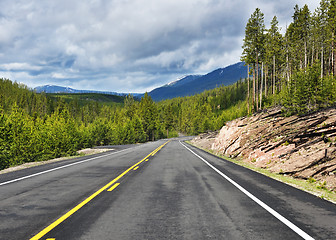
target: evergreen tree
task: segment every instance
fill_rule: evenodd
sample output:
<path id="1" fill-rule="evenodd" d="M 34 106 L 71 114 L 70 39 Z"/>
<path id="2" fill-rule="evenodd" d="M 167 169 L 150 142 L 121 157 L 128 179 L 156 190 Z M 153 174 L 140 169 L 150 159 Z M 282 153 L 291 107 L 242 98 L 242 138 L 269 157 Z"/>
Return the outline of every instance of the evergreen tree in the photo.
<path id="1" fill-rule="evenodd" d="M 280 34 L 278 26 L 278 21 L 276 16 L 274 16 L 271 22 L 271 26 L 269 30 L 267 31 L 265 44 L 266 48 L 266 63 L 272 66 L 271 77 L 272 75 L 272 89 L 273 95 L 275 94 L 276 90 L 276 83 L 277 73 L 280 69 L 281 65 L 283 61 L 283 49 L 284 43 L 283 36 Z"/>
<path id="2" fill-rule="evenodd" d="M 156 122 L 155 120 L 157 116 L 157 110 L 155 105 L 153 101 L 146 91 L 146 94 L 141 98 L 140 105 L 140 118 L 141 118 L 144 130 L 147 136 L 146 140 L 154 140 L 155 133 L 156 127 Z"/>
<path id="3" fill-rule="evenodd" d="M 256 106 L 258 111 L 258 95 L 259 73 L 259 65 L 262 59 L 264 52 L 264 43 L 265 37 L 264 33 L 265 29 L 264 20 L 264 15 L 258 7 L 256 9 L 249 19 L 246 26 L 245 31 L 245 37 L 244 39 L 242 59 L 246 63 L 252 65 L 253 73 L 253 94 L 252 103 L 253 107 Z"/>

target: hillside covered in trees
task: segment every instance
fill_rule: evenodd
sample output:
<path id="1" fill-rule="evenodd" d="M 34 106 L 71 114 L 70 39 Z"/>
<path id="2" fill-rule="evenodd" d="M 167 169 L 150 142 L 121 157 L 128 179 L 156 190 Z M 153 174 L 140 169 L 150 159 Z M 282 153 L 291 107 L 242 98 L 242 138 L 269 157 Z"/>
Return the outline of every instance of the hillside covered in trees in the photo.
<path id="1" fill-rule="evenodd" d="M 121 97 L 116 96 L 110 103 L 105 95 L 74 95 L 62 94 L 58 95 L 33 92 L 25 86 L 6 79 L 0 79 L 0 169 L 27 162 L 38 161 L 74 154 L 79 149 L 102 145 L 109 145 L 137 143 L 169 137 L 175 137 L 180 132 L 186 134 L 197 134 L 205 131 L 219 129 L 227 121 L 246 114 L 246 106 L 244 102 L 246 98 L 246 83 L 240 81 L 233 85 L 226 87 L 222 87 L 191 97 L 177 98 L 156 103 L 146 94 L 139 101 L 130 96 L 124 98 L 123 103 L 119 103 Z"/>
<path id="2" fill-rule="evenodd" d="M 312 13 L 306 4 L 301 8 L 297 5 L 294 7 L 293 22 L 289 24 L 285 31 L 284 35 L 280 33 L 277 17 L 273 17 L 269 29 L 265 29 L 264 15 L 258 7 L 249 19 L 246 25 L 243 52 L 241 60 L 245 61 L 249 70 L 248 87 L 248 112 L 255 111 L 271 104 L 284 106 L 287 113 L 304 113 L 314 111 L 318 109 L 332 105 L 336 99 L 336 81 L 335 77 L 336 71 L 336 0 L 321 0 L 318 8 Z"/>

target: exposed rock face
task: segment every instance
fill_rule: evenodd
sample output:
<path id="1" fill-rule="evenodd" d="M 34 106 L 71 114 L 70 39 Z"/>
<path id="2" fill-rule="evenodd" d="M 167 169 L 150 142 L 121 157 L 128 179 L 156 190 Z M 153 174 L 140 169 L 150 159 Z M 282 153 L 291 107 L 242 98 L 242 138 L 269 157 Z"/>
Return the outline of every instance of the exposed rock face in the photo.
<path id="1" fill-rule="evenodd" d="M 195 137 L 191 142 L 192 142 L 198 146 L 205 149 L 211 149 L 214 142 L 219 132 L 220 131 L 217 131 L 213 132 L 203 133 Z"/>
<path id="2" fill-rule="evenodd" d="M 284 117 L 281 113 L 280 109 L 272 109 L 246 118 L 242 118 L 226 123 L 212 143 L 211 149 L 220 154 L 238 158 L 262 168 L 267 168 L 273 172 L 291 175 L 295 177 L 306 179 L 311 177 L 322 182 L 326 181 L 328 188 L 336 190 L 336 108 L 329 109 L 305 116 L 298 116 Z"/>

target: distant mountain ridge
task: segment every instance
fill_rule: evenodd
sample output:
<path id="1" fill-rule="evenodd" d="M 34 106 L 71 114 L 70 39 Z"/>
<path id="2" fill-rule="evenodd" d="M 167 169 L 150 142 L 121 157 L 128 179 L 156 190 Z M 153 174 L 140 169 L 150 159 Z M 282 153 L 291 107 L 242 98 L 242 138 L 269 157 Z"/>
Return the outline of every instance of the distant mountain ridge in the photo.
<path id="1" fill-rule="evenodd" d="M 178 97 L 191 96 L 202 92 L 206 90 L 210 90 L 223 85 L 227 86 L 236 82 L 240 79 L 245 79 L 247 76 L 247 68 L 244 62 L 238 62 L 238 63 L 222 68 L 217 69 L 207 74 L 203 75 L 188 75 L 157 88 L 152 90 L 148 93 L 154 101 L 158 101 Z M 121 93 L 105 91 L 78 90 L 71 88 L 52 85 L 45 85 L 34 88 L 37 93 L 43 92 L 48 93 L 93 93 L 115 95 L 120 96 L 124 96 L 129 94 L 127 93 Z M 139 98 L 145 94 L 132 93 L 130 94 Z"/>
<path id="2" fill-rule="evenodd" d="M 44 86 L 39 86 L 34 88 L 34 90 L 38 93 L 44 92 L 47 93 L 98 93 L 114 95 L 118 95 L 118 93 L 116 92 L 108 92 L 85 90 L 79 90 L 68 87 L 65 87 L 53 85 L 42 85 Z"/>
<path id="3" fill-rule="evenodd" d="M 91 93 L 104 94 L 111 95 L 124 96 L 129 94 L 127 93 L 121 93 L 106 91 L 85 90 L 79 90 L 68 87 L 65 87 L 53 85 L 42 85 L 44 86 L 39 86 L 34 88 L 34 92 L 35 91 L 38 93 L 44 92 L 47 93 L 71 93 L 75 94 L 82 93 Z M 138 96 L 143 94 L 132 93 L 133 96 Z"/>
<path id="4" fill-rule="evenodd" d="M 213 71 L 205 75 L 189 75 L 179 80 L 175 81 L 153 90 L 148 93 L 152 98 L 153 100 L 157 101 L 179 97 L 189 96 L 197 94 L 207 90 L 213 89 L 222 85 L 226 86 L 234 83 L 240 79 L 243 79 L 247 77 L 247 68 L 244 62 L 240 62 L 224 68 L 220 68 Z"/>
<path id="5" fill-rule="evenodd" d="M 202 75 L 188 75 L 186 76 L 185 76 L 175 81 L 169 83 L 163 86 L 164 87 L 177 87 L 193 81 L 200 77 L 202 77 Z"/>

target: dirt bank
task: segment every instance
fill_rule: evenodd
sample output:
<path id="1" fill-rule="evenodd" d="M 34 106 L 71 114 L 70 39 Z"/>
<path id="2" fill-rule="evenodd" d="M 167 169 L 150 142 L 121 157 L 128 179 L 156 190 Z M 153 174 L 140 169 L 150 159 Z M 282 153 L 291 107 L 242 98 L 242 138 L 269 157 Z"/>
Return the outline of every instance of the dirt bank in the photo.
<path id="1" fill-rule="evenodd" d="M 199 136 L 192 140 L 195 145 L 212 150 L 219 154 L 229 156 L 254 165 L 261 168 L 266 168 L 272 172 L 290 175 L 297 178 L 315 180 L 323 183 L 323 187 L 336 191 L 336 108 L 332 108 L 304 116 L 298 116 L 284 117 L 281 113 L 281 109 L 270 109 L 261 113 L 257 113 L 250 117 L 237 119 L 227 123 L 218 133 L 204 134 Z"/>

